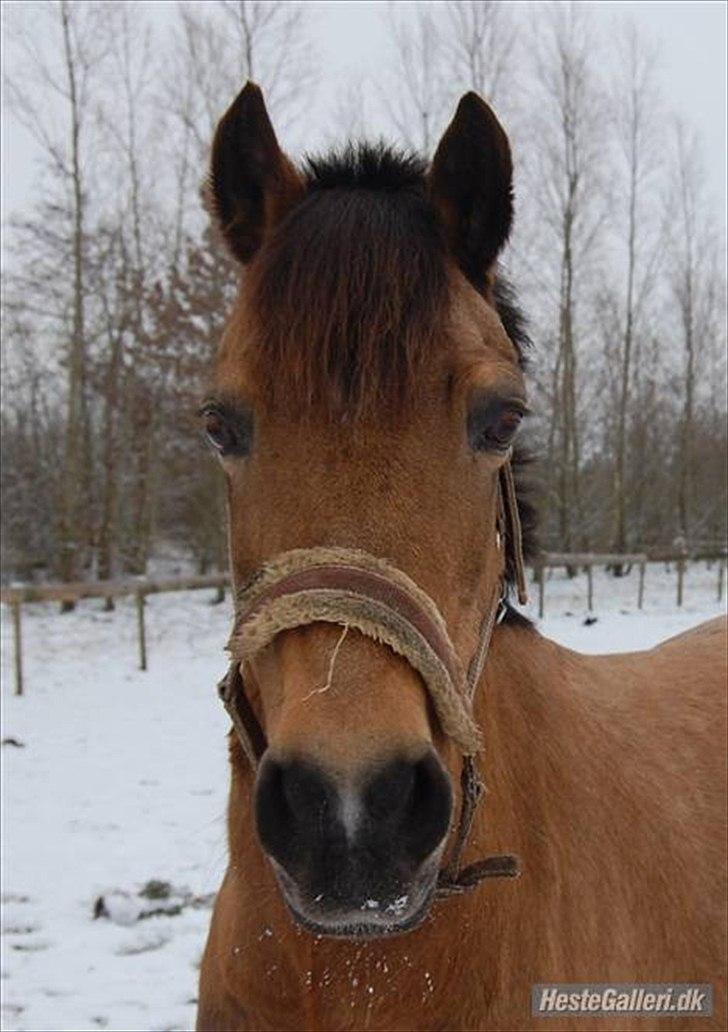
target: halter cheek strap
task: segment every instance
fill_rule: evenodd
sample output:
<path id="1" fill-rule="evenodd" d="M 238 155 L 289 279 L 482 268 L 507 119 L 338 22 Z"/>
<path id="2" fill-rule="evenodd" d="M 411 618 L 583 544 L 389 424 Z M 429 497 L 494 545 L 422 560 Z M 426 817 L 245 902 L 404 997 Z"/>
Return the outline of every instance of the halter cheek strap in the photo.
<path id="1" fill-rule="evenodd" d="M 460 861 L 484 787 L 477 773 L 474 756 L 481 748 L 480 733 L 472 717 L 473 697 L 482 674 L 494 628 L 506 613 L 504 582 L 499 582 L 483 618 L 477 647 L 465 675 L 444 620 L 433 600 L 406 574 L 381 558 L 353 549 L 315 548 L 284 553 L 263 566 L 237 594 L 235 627 L 228 646 L 234 659 L 218 690 L 251 768 L 256 769 L 268 743 L 245 691 L 240 668 L 274 640 L 282 631 L 321 621 L 354 628 L 404 657 L 423 679 L 443 730 L 458 746 L 463 755 L 460 817 L 449 858 L 438 879 L 438 896 L 448 896 L 470 890 L 486 878 L 518 875 L 518 861 L 513 855 L 492 856 L 460 870 Z M 507 460 L 499 474 L 497 533 L 501 550 L 507 534 L 512 542 L 519 601 L 526 601 L 520 526 L 511 469 Z"/>

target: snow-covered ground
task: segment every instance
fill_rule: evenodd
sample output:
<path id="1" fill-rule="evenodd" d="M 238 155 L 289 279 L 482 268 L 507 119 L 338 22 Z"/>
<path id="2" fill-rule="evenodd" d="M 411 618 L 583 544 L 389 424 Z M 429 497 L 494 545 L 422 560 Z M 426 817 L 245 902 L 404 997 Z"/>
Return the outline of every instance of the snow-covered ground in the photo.
<path id="1" fill-rule="evenodd" d="M 226 666 L 222 647 L 229 629 L 229 605 L 210 605 L 210 591 L 150 597 L 147 612 L 149 671 L 138 672 L 135 614 L 131 602 L 122 602 L 115 613 L 102 613 L 99 602 L 85 602 L 73 613 L 61 616 L 53 606 L 25 606 L 23 623 L 26 695 L 13 697 L 11 625 L 6 612 L 2 613 L 3 795 L 2 930 L 2 1028 L 8 1030 L 193 1029 L 198 964 L 210 915 L 210 897 L 219 884 L 225 860 L 226 720 L 213 687 Z M 570 582 L 555 571 L 547 583 L 543 632 L 571 647 L 594 653 L 647 647 L 724 610 L 716 600 L 717 571 L 695 563 L 687 573 L 683 610 L 675 608 L 675 573 L 655 564 L 648 568 L 644 611 L 636 610 L 637 573 L 616 581 L 599 572 L 595 577 L 595 622 L 586 626 L 586 578 Z M 137 895 L 153 879 L 170 887 L 150 886 L 151 899 Z"/>

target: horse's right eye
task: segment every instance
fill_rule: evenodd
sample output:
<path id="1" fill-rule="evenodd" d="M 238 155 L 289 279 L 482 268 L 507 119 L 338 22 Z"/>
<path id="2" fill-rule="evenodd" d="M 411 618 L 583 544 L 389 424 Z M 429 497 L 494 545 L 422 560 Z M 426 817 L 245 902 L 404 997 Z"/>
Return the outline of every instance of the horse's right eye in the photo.
<path id="1" fill-rule="evenodd" d="M 252 440 L 252 419 L 248 413 L 228 412 L 215 405 L 209 405 L 202 408 L 201 413 L 203 418 L 204 430 L 208 440 L 221 456 L 244 456 L 249 453 Z"/>
<path id="2" fill-rule="evenodd" d="M 227 450 L 233 442 L 230 430 L 222 416 L 213 410 L 209 410 L 204 413 L 204 420 L 205 432 L 210 443 L 219 451 L 223 453 Z"/>

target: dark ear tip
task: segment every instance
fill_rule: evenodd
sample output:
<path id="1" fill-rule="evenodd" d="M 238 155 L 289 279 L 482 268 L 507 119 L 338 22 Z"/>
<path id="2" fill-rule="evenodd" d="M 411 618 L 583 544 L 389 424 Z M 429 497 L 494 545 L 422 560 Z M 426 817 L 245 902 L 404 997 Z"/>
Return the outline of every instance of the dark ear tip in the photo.
<path id="1" fill-rule="evenodd" d="M 481 109 L 486 106 L 484 100 L 475 92 L 471 90 L 465 93 L 461 98 L 459 102 L 458 108 L 469 109 L 475 108 L 477 109 Z"/>
<path id="2" fill-rule="evenodd" d="M 265 111 L 265 104 L 263 94 L 261 88 L 255 83 L 250 80 L 248 80 L 233 102 L 230 109 L 231 111 L 240 112 L 242 111 L 251 112 L 256 110 L 261 111 Z"/>
<path id="3" fill-rule="evenodd" d="M 470 91 L 461 97 L 456 110 L 455 118 L 479 118 L 485 115 L 493 115 L 486 102 L 476 92 Z"/>
<path id="4" fill-rule="evenodd" d="M 221 119 L 220 124 L 228 124 L 236 122 L 240 119 L 257 119 L 263 116 L 267 120 L 267 114 L 262 89 L 255 83 L 248 80 L 245 85 L 238 93 Z"/>
<path id="5" fill-rule="evenodd" d="M 238 96 L 241 98 L 245 97 L 246 98 L 260 97 L 262 100 L 262 90 L 256 83 L 251 80 L 247 80 L 245 85 Z"/>
<path id="6" fill-rule="evenodd" d="M 484 119 L 502 129 L 500 122 L 494 111 L 486 101 L 475 92 L 469 91 L 461 98 L 456 111 L 456 118 L 474 118 L 480 120 Z"/>

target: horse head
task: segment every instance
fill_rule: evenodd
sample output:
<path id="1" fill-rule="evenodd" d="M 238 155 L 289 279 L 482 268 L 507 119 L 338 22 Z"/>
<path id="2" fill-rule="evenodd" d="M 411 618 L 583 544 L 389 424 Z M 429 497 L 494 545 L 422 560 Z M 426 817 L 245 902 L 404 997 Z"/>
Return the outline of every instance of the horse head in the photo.
<path id="1" fill-rule="evenodd" d="M 412 928 L 427 914 L 455 822 L 460 764 L 479 747 L 468 698 L 467 672 L 483 638 L 483 621 L 493 619 L 508 558 L 498 529 L 504 503 L 500 479 L 526 407 L 521 356 L 494 268 L 512 221 L 512 168 L 508 139 L 489 107 L 473 93 L 463 97 L 430 165 L 383 146 L 350 147 L 298 169 L 280 149 L 259 89 L 248 83 L 219 124 L 213 146 L 209 191 L 220 232 L 242 268 L 239 294 L 221 344 L 203 419 L 227 478 L 231 560 L 239 614 L 230 647 L 258 744 L 247 750 L 231 738 L 233 781 L 229 817 L 232 866 L 258 847 L 247 830 L 251 807 L 258 835 L 291 912 L 306 927 L 328 935 L 383 935 Z"/>

